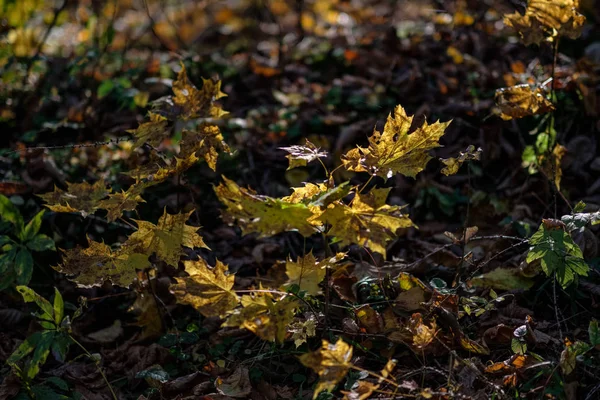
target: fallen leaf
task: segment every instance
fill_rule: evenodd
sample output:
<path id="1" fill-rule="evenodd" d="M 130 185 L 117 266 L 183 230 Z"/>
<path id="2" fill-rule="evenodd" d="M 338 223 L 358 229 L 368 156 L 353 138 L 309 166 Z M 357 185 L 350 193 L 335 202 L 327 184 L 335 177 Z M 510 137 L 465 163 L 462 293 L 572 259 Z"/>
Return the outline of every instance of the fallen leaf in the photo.
<path id="1" fill-rule="evenodd" d="M 316 386 L 313 396 L 313 400 L 317 398 L 320 392 L 324 390 L 330 392 L 334 389 L 335 385 L 343 379 L 352 366 L 351 362 L 353 348 L 341 339 L 337 339 L 339 340 L 334 344 L 323 339 L 321 349 L 313 352 L 301 355 L 299 358 L 303 365 L 312 369 L 319 375 L 319 381 Z"/>

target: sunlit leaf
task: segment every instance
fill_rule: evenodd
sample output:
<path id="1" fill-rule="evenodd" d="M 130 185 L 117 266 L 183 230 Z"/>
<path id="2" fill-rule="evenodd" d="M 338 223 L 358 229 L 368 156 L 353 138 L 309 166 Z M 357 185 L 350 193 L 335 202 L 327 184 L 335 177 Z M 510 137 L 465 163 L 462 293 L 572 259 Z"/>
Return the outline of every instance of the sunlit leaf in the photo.
<path id="1" fill-rule="evenodd" d="M 233 286 L 235 278 L 234 274 L 226 274 L 227 270 L 227 266 L 218 260 L 214 268 L 209 268 L 203 258 L 195 261 L 184 261 L 185 271 L 190 275 L 187 277 L 179 277 L 175 278 L 177 283 L 171 285 L 170 290 L 175 296 L 178 303 L 191 305 L 203 315 L 207 317 L 212 317 L 216 316 L 223 317 L 238 304 L 239 299 L 233 290 Z"/>
<path id="2" fill-rule="evenodd" d="M 444 134 L 449 122 L 442 123 L 438 122 L 430 125 L 425 122 L 410 134 L 408 133 L 414 118 L 408 116 L 403 107 L 397 106 L 392 114 L 388 116 L 383 132 L 375 131 L 369 139 L 369 148 L 358 147 L 347 152 L 342 158 L 343 166 L 350 171 L 365 172 L 388 179 L 397 173 L 412 177 L 424 169 L 427 163 L 432 157 L 428 154 L 429 150 L 439 147 L 439 140 Z"/>
<path id="3" fill-rule="evenodd" d="M 223 177 L 223 183 L 214 188 L 219 199 L 227 208 L 223 216 L 226 221 L 232 224 L 235 220 L 245 234 L 257 232 L 262 236 L 267 236 L 286 231 L 297 231 L 304 236 L 309 236 L 316 232 L 320 223 L 314 219 L 313 213 L 309 207 L 302 203 L 291 204 L 281 199 L 258 195 L 253 190 L 241 188 L 233 181 Z"/>
<path id="4" fill-rule="evenodd" d="M 200 227 L 185 225 L 193 211 L 171 215 L 167 213 L 165 208 L 163 214 L 156 225 L 150 222 L 142 220 L 134 220 L 138 225 L 138 230 L 129 237 L 128 242 L 135 246 L 139 249 L 143 249 L 144 254 L 149 254 L 156 253 L 157 256 L 168 264 L 176 266 L 179 260 L 180 256 L 184 254 L 182 246 L 193 248 L 197 247 L 208 248 L 201 237 L 197 232 Z"/>
<path id="5" fill-rule="evenodd" d="M 416 313 L 411 316 L 408 327 L 413 336 L 413 344 L 417 349 L 422 349 L 429 345 L 434 339 L 437 333 L 437 327 L 435 321 L 433 321 L 428 325 L 425 324 L 420 313 Z"/>
<path id="6" fill-rule="evenodd" d="M 339 201 L 330 204 L 327 208 L 318 218 L 322 221 L 331 225 L 327 234 L 338 240 L 342 246 L 353 244 L 368 247 L 372 250 L 385 256 L 387 242 L 396 238 L 396 233 L 399 229 L 415 226 L 408 216 L 401 214 L 399 206 L 392 206 L 385 204 L 390 188 L 385 189 L 372 189 L 368 194 L 356 194 L 349 206 Z"/>
<path id="7" fill-rule="evenodd" d="M 298 257 L 296 263 L 289 258 L 286 263 L 286 273 L 288 277 L 288 284 L 293 284 L 298 285 L 300 289 L 312 295 L 316 295 L 320 293 L 319 283 L 323 280 L 326 274 L 326 269 L 331 267 L 336 263 L 345 257 L 345 253 L 339 253 L 332 257 L 318 262 L 311 252 L 303 257 Z"/>
<path id="8" fill-rule="evenodd" d="M 497 89 L 495 95 L 495 101 L 501 112 L 500 118 L 506 120 L 547 113 L 555 110 L 555 106 L 546 97 L 543 89 L 539 87 L 533 90 L 529 84 L 524 84 L 505 88 Z"/>
<path id="9" fill-rule="evenodd" d="M 346 375 L 352 366 L 351 362 L 353 350 L 351 346 L 343 341 L 341 338 L 334 344 L 323 339 L 321 348 L 317 351 L 301 355 L 299 358 L 302 364 L 314 370 L 319 376 L 319 381 L 315 388 L 313 399 L 316 399 L 321 391 L 325 390 L 331 392 L 334 388 Z"/>
<path id="10" fill-rule="evenodd" d="M 517 12 L 505 15 L 504 22 L 507 26 L 511 27 L 518 31 L 526 45 L 534 43 L 538 44 L 548 37 L 563 36 L 574 39 L 580 36 L 586 18 L 578 12 L 579 0 L 529 0 L 524 16 Z"/>

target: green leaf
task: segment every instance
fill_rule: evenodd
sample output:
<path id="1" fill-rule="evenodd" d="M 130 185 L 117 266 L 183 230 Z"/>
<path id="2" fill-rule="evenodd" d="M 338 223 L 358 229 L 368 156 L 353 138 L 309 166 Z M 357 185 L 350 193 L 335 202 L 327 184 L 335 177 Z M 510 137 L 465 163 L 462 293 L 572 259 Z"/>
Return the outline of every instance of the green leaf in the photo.
<path id="1" fill-rule="evenodd" d="M 42 219 L 45 212 L 45 210 L 42 210 L 36 214 L 28 223 L 25 227 L 20 233 L 19 238 L 24 242 L 34 238 L 38 232 L 40 228 L 42 223 Z"/>
<path id="2" fill-rule="evenodd" d="M 15 275 L 14 269 L 10 269 L 7 271 L 2 273 L 2 279 L 0 279 L 0 291 L 1 291 L 11 286 L 14 282 L 16 278 L 16 273 Z"/>
<path id="3" fill-rule="evenodd" d="M 473 286 L 480 287 L 487 287 L 501 290 L 528 289 L 533 285 L 534 281 L 533 279 L 527 277 L 521 276 L 519 269 L 509 268 L 497 268 L 491 271 L 473 278 L 469 281 Z M 493 295 L 492 298 L 496 298 Z"/>
<path id="4" fill-rule="evenodd" d="M 25 247 L 21 247 L 17 254 L 15 258 L 15 270 L 17 277 L 17 284 L 22 285 L 28 284 L 31 278 L 33 271 L 33 259 L 31 253 Z"/>
<path id="5" fill-rule="evenodd" d="M 64 363 L 66 360 L 66 356 L 68 352 L 71 343 L 71 339 L 69 335 L 61 332 L 61 333 L 57 334 L 52 344 L 51 349 L 53 355 L 56 360 Z"/>
<path id="6" fill-rule="evenodd" d="M 589 267 L 583 258 L 582 252 L 578 245 L 574 243 L 569 233 L 559 228 L 555 228 L 551 227 L 547 228 L 545 224 L 541 224 L 540 228 L 530 239 L 531 246 L 525 261 L 529 263 L 540 259 L 541 267 L 548 277 L 556 272 L 556 278 L 563 288 L 565 288 L 578 280 L 578 276 L 587 276 Z"/>
<path id="7" fill-rule="evenodd" d="M 598 322 L 598 321 L 594 319 L 590 322 L 588 330 L 590 343 L 592 346 L 596 346 L 600 344 L 600 332 Z"/>
<path id="8" fill-rule="evenodd" d="M 97 90 L 97 97 L 100 99 L 104 97 L 110 93 L 113 89 L 115 85 L 111 79 L 110 79 L 103 81 L 100 85 Z"/>
<path id="9" fill-rule="evenodd" d="M 8 269 L 8 268 L 14 264 L 14 260 L 17 252 L 17 247 L 12 247 L 8 252 L 1 255 L 0 256 L 0 274 L 4 274 Z"/>
<path id="10" fill-rule="evenodd" d="M 22 216 L 18 210 L 6 196 L 0 195 L 0 215 L 3 220 L 11 222 L 15 227 L 15 232 L 18 237 L 23 228 L 24 223 Z"/>
<path id="11" fill-rule="evenodd" d="M 45 383 L 49 383 L 59 389 L 63 391 L 67 391 L 69 390 L 68 383 L 62 379 L 58 377 L 50 377 L 45 380 Z"/>
<path id="12" fill-rule="evenodd" d="M 516 338 L 513 338 L 511 342 L 511 350 L 516 354 L 524 355 L 525 354 L 527 350 L 527 343 Z"/>
<path id="13" fill-rule="evenodd" d="M 53 240 L 49 237 L 43 234 L 38 234 L 26 243 L 26 245 L 30 250 L 38 252 L 49 250 L 55 250 L 55 244 Z"/>
<path id="14" fill-rule="evenodd" d="M 64 302 L 61 293 L 55 287 L 55 294 L 53 306 L 54 314 L 54 320 L 57 326 L 61 326 L 60 325 L 64 317 Z"/>
<path id="15" fill-rule="evenodd" d="M 14 367 L 16 366 L 16 363 L 25 357 L 29 354 L 33 352 L 37 345 L 42 339 L 42 332 L 35 332 L 30 336 L 23 341 L 19 346 L 10 356 L 6 361 L 9 366 Z"/>
<path id="16" fill-rule="evenodd" d="M 11 238 L 9 236 L 3 235 L 4 236 L 0 236 L 0 247 L 12 242 L 13 242 Z"/>
<path id="17" fill-rule="evenodd" d="M 17 286 L 16 289 L 22 296 L 25 302 L 35 302 L 39 306 L 43 313 L 40 317 L 41 319 L 53 321 L 54 319 L 54 312 L 53 307 L 48 300 L 42 297 L 30 288 L 26 286 Z"/>
<path id="18" fill-rule="evenodd" d="M 39 372 L 40 368 L 45 362 L 50 352 L 50 348 L 54 340 L 55 335 L 56 331 L 45 331 L 41 333 L 41 337 L 35 349 L 31 360 L 28 364 L 26 372 L 28 378 L 33 379 Z"/>

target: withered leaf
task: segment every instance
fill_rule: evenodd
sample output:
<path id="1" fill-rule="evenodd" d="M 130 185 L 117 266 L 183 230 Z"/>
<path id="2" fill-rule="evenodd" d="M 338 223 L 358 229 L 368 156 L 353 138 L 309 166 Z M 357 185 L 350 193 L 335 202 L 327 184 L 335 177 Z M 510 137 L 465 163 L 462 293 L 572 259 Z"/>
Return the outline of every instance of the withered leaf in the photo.
<path id="1" fill-rule="evenodd" d="M 194 154 L 199 158 L 203 158 L 207 163 L 210 168 L 214 171 L 216 170 L 217 159 L 220 152 L 231 152 L 229 146 L 225 143 L 219 127 L 215 125 L 203 125 L 196 131 L 184 130 L 182 134 L 182 140 L 180 146 L 181 150 L 179 156 L 184 159 L 188 158 L 190 155 Z"/>
<path id="2" fill-rule="evenodd" d="M 459 156 L 455 158 L 453 157 L 446 159 L 440 158 L 440 161 L 446 166 L 440 171 L 447 176 L 456 174 L 464 162 L 474 160 L 480 160 L 480 156 L 482 151 L 481 147 L 476 150 L 473 145 L 469 145 L 464 152 L 460 152 Z"/>
<path id="3" fill-rule="evenodd" d="M 77 247 L 73 249 L 63 251 L 64 256 L 61 264 L 53 268 L 60 272 L 67 275 L 72 275 L 71 279 L 80 286 L 86 287 L 101 286 L 105 281 L 109 281 L 118 286 L 125 287 L 129 287 L 137 277 L 136 270 L 142 270 L 150 266 L 147 255 L 134 252 L 132 248 L 124 246 L 119 249 L 114 251 L 107 245 L 103 243 L 88 240 L 88 248 Z"/>
<path id="4" fill-rule="evenodd" d="M 508 26 L 518 31 L 526 45 L 533 44 L 538 44 L 548 37 L 563 36 L 574 39 L 580 36 L 585 22 L 585 17 L 578 12 L 579 0 L 529 0 L 524 16 L 517 12 L 505 15 L 504 19 L 504 23 Z"/>
<path id="5" fill-rule="evenodd" d="M 139 194 L 136 186 L 132 186 L 128 190 L 108 195 L 108 199 L 100 200 L 98 204 L 98 208 L 108 210 L 107 219 L 109 221 L 114 221 L 122 216 L 123 212 L 135 210 L 140 202 L 145 202 Z"/>
<path id="6" fill-rule="evenodd" d="M 408 133 L 414 117 L 407 115 L 403 107 L 399 105 L 394 109 L 394 115 L 390 114 L 382 132 L 375 130 L 373 134 L 369 139 L 369 148 L 356 147 L 342 156 L 342 161 L 345 168 L 350 171 L 365 172 L 388 179 L 398 172 L 409 177 L 415 177 L 417 173 L 421 172 L 432 157 L 428 154 L 429 150 L 440 147 L 439 140 L 444 134 L 446 129 L 450 122 L 436 122 L 430 125 L 426 121 L 410 134 Z"/>
<path id="7" fill-rule="evenodd" d="M 92 214 L 101 207 L 99 205 L 100 200 L 104 198 L 111 192 L 110 188 L 106 189 L 106 183 L 101 179 L 92 184 L 86 182 L 78 183 L 67 183 L 67 191 L 63 191 L 55 186 L 54 192 L 37 195 L 47 203 L 46 207 L 55 212 L 78 212 L 85 216 Z"/>
<path id="8" fill-rule="evenodd" d="M 178 115 L 175 116 L 185 120 L 193 118 L 219 118 L 227 113 L 220 107 L 214 104 L 214 101 L 226 96 L 221 90 L 221 81 L 208 80 L 203 78 L 203 84 L 202 89 L 198 89 L 189 81 L 186 70 L 182 62 L 180 71 L 172 87 L 174 95 L 172 100 Z"/>
<path id="9" fill-rule="evenodd" d="M 136 139 L 134 147 L 140 147 L 147 143 L 155 147 L 161 144 L 163 140 L 169 137 L 170 133 L 167 127 L 169 122 L 163 116 L 153 113 L 149 113 L 150 120 L 139 125 L 138 128 L 126 131 L 132 133 Z"/>
<path id="10" fill-rule="evenodd" d="M 279 148 L 286 151 L 291 154 L 286 155 L 289 161 L 289 165 L 288 170 L 299 167 L 305 166 L 309 163 L 319 158 L 327 157 L 327 152 L 320 151 L 320 148 L 319 148 L 307 139 L 305 145 L 296 145 L 288 147 L 281 147 Z"/>
<path id="11" fill-rule="evenodd" d="M 233 288 L 235 278 L 234 274 L 226 275 L 227 266 L 218 260 L 214 268 L 210 269 L 203 259 L 195 261 L 184 261 L 185 271 L 190 275 L 187 277 L 176 277 L 177 284 L 171 284 L 171 291 L 175 296 L 178 303 L 191 305 L 203 315 L 207 317 L 223 317 L 238 304 L 239 300 Z"/>
<path id="12" fill-rule="evenodd" d="M 538 87 L 534 90 L 530 85 L 524 84 L 504 88 L 496 89 L 495 101 L 501 112 L 500 118 L 506 120 L 547 113 L 555 110 L 555 106 L 546 98 L 542 89 Z"/>

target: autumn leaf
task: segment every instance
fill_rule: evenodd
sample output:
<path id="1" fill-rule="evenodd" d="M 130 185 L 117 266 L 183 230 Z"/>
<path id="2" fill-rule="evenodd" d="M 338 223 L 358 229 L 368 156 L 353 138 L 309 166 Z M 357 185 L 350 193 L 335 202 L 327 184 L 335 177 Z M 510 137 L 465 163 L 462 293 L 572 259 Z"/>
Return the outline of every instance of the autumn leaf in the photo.
<path id="1" fill-rule="evenodd" d="M 249 295 L 245 295 L 241 297 L 242 308 L 234 310 L 223 326 L 228 327 L 237 327 L 244 328 L 252 332 L 262 339 L 269 341 L 283 342 L 294 318 L 295 312 L 299 305 L 297 301 L 290 296 L 286 296 L 275 302 L 272 294 L 267 291 L 261 291 Z"/>
<path id="2" fill-rule="evenodd" d="M 403 107 L 399 105 L 394 109 L 394 115 L 390 114 L 384 127 L 383 133 L 376 130 L 369 139 L 369 148 L 358 147 L 347 152 L 342 158 L 343 165 L 348 171 L 365 172 L 388 179 L 397 173 L 413 178 L 424 169 L 427 163 L 432 157 L 428 154 L 429 150 L 440 147 L 439 140 L 444 134 L 449 122 L 440 123 L 439 121 L 430 125 L 425 122 L 410 134 L 408 133 L 414 117 L 407 115 Z"/>
<path id="3" fill-rule="evenodd" d="M 133 134 L 136 139 L 134 147 L 140 147 L 147 143 L 155 147 L 161 144 L 163 140 L 169 137 L 170 133 L 167 127 L 169 122 L 163 116 L 153 113 L 149 113 L 150 120 L 139 125 L 136 129 L 126 131 Z"/>
<path id="4" fill-rule="evenodd" d="M 192 306 L 206 317 L 224 317 L 226 313 L 235 308 L 239 301 L 238 297 L 232 288 L 236 277 L 232 274 L 226 274 L 227 270 L 227 266 L 218 260 L 214 268 L 210 269 L 203 259 L 195 261 L 184 261 L 185 271 L 190 275 L 187 277 L 175 277 L 177 283 L 170 286 L 170 290 L 175 296 L 179 304 L 188 304 Z"/>
<path id="5" fill-rule="evenodd" d="M 339 253 L 332 257 L 321 261 L 317 261 L 311 251 L 303 257 L 298 257 L 296 263 L 289 258 L 286 263 L 286 273 L 289 279 L 288 285 L 294 284 L 299 286 L 300 290 L 305 291 L 311 295 L 316 295 L 320 293 L 319 284 L 324 278 L 326 274 L 326 270 L 345 257 L 345 253 Z"/>
<path id="6" fill-rule="evenodd" d="M 171 117 L 177 117 L 186 120 L 194 118 L 218 118 L 228 113 L 220 107 L 214 104 L 214 101 L 227 95 L 221 91 L 221 81 L 203 79 L 203 85 L 201 90 L 197 89 L 189 80 L 185 67 L 182 62 L 180 71 L 172 87 L 174 95 L 172 99 L 173 105 L 172 110 L 167 110 L 167 114 L 176 114 Z"/>
<path id="7" fill-rule="evenodd" d="M 197 247 L 208 248 L 204 242 L 201 236 L 196 233 L 199 228 L 187 225 L 185 223 L 193 212 L 183 213 L 173 215 L 167 214 L 166 207 L 156 226 L 150 222 L 142 220 L 134 220 L 138 225 L 138 231 L 134 232 L 126 242 L 141 249 L 144 253 L 149 255 L 155 253 L 162 260 L 168 264 L 176 266 L 181 255 L 184 254 L 181 245 L 192 248 Z"/>
<path id="8" fill-rule="evenodd" d="M 408 330 L 412 333 L 413 337 L 413 344 L 417 349 L 422 349 L 429 345 L 434 339 L 437 333 L 437 327 L 435 321 L 432 321 L 428 326 L 423 322 L 422 317 L 420 313 L 415 313 L 410 318 L 408 326 Z"/>
<path id="9" fill-rule="evenodd" d="M 289 165 L 288 170 L 299 167 L 305 166 L 309 163 L 320 158 L 327 157 L 327 152 L 320 151 L 320 149 L 307 139 L 306 140 L 305 145 L 296 145 L 288 147 L 281 147 L 279 148 L 286 151 L 289 153 L 286 157 L 289 161 Z"/>
<path id="10" fill-rule="evenodd" d="M 474 145 L 469 145 L 464 152 L 460 152 L 459 156 L 455 158 L 453 157 L 446 159 L 440 158 L 440 161 L 446 166 L 440 171 L 447 176 L 456 174 L 464 162 L 469 161 L 475 160 L 479 160 L 482 150 L 481 148 L 475 149 Z"/>
<path id="11" fill-rule="evenodd" d="M 230 153 L 231 151 L 229 147 L 224 141 L 223 137 L 219 128 L 215 125 L 203 125 L 196 131 L 183 130 L 182 139 L 180 146 L 181 150 L 179 156 L 183 158 L 187 158 L 192 154 L 199 158 L 203 158 L 211 169 L 215 171 L 219 152 L 225 152 Z"/>
<path id="12" fill-rule="evenodd" d="M 315 371 L 319 376 L 319 381 L 315 388 L 313 399 L 316 399 L 321 391 L 325 390 L 331 392 L 334 388 L 346 375 L 352 366 L 351 362 L 353 350 L 351 346 L 343 341 L 341 338 L 334 344 L 323 339 L 321 348 L 317 351 L 301 355 L 299 358 L 303 365 Z"/>
<path id="13" fill-rule="evenodd" d="M 544 154 L 538 157 L 538 163 L 541 170 L 549 179 L 554 181 L 556 188 L 560 190 L 560 185 L 562 177 L 562 172 L 561 163 L 562 159 L 567 152 L 567 149 L 563 146 L 559 144 L 556 144 L 552 152 L 548 155 Z"/>
<path id="14" fill-rule="evenodd" d="M 495 101 L 501 112 L 500 118 L 506 120 L 547 113 L 555 110 L 555 107 L 550 100 L 547 99 L 542 88 L 532 89 L 531 85 L 523 84 L 504 88 L 497 89 L 495 95 Z"/>
<path id="15" fill-rule="evenodd" d="M 108 195 L 108 199 L 100 200 L 98 203 L 98 208 L 108 210 L 107 219 L 109 221 L 114 221 L 122 216 L 124 211 L 132 211 L 136 209 L 138 204 L 144 201 L 139 194 L 136 185 L 130 187 L 127 191 L 123 191 Z"/>
<path id="16" fill-rule="evenodd" d="M 107 196 L 112 190 L 106 188 L 106 183 L 101 179 L 92 184 L 86 182 L 78 183 L 67 183 L 67 191 L 63 191 L 55 186 L 54 192 L 37 195 L 47 203 L 46 207 L 55 212 L 80 212 L 84 217 L 95 212 L 99 208 L 99 201 Z"/>
<path id="17" fill-rule="evenodd" d="M 340 201 L 330 204 L 324 212 L 318 218 L 322 221 L 331 225 L 327 234 L 338 240 L 342 246 L 356 244 L 368 247 L 372 250 L 385 256 L 387 242 L 396 238 L 396 231 L 401 228 L 407 228 L 415 225 L 407 216 L 400 213 L 401 207 L 386 205 L 385 201 L 391 188 L 385 189 L 373 189 L 367 194 L 356 193 L 350 205 L 346 205 Z"/>
<path id="18" fill-rule="evenodd" d="M 504 23 L 508 26 L 518 31 L 526 45 L 538 44 L 548 37 L 563 36 L 574 39 L 580 36 L 585 22 L 585 17 L 578 12 L 579 0 L 529 0 L 524 16 L 517 12 L 505 15 L 504 19 Z"/>
<path id="19" fill-rule="evenodd" d="M 140 340 L 157 338 L 163 333 L 163 324 L 161 316 L 161 311 L 159 310 L 157 301 L 147 288 L 145 290 L 136 292 L 136 299 L 128 311 L 136 315 L 137 317 L 135 325 L 140 326 L 142 329 L 141 335 L 136 339 Z"/>
<path id="20" fill-rule="evenodd" d="M 109 245 L 99 242 L 87 240 L 89 245 L 86 249 L 79 246 L 73 249 L 67 250 L 63 250 L 64 256 L 61 264 L 53 268 L 61 273 L 73 276 L 69 278 L 80 286 L 85 287 L 101 286 L 104 282 L 109 281 L 118 286 L 124 287 L 128 287 L 137 279 L 136 270 L 142 270 L 150 266 L 147 255 L 139 253 L 133 252 L 132 248 L 125 246 L 113 251 Z"/>
<path id="21" fill-rule="evenodd" d="M 291 195 L 282 198 L 281 200 L 287 203 L 294 204 L 303 203 L 308 204 L 316 196 L 328 190 L 326 183 L 322 183 L 314 184 L 309 182 L 300 187 L 293 187 L 291 188 L 293 192 Z"/>
<path id="22" fill-rule="evenodd" d="M 306 238 L 316 232 L 320 223 L 314 220 L 313 213 L 309 207 L 302 203 L 289 203 L 280 199 L 258 195 L 253 190 L 241 188 L 233 181 L 223 177 L 224 182 L 214 188 L 218 198 L 227 208 L 224 214 L 224 220 L 229 223 L 237 222 L 244 234 L 256 232 L 263 236 L 270 236 L 286 231 L 297 231 Z"/>

